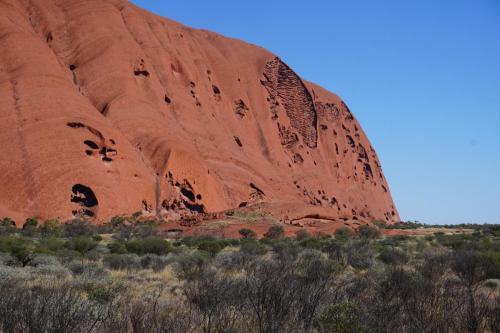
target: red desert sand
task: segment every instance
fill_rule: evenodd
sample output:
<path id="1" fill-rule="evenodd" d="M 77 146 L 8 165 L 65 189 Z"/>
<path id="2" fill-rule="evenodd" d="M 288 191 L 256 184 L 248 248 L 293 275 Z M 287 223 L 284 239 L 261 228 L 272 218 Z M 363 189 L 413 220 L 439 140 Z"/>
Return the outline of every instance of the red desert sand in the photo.
<path id="1" fill-rule="evenodd" d="M 210 216 L 217 219 L 218 212 L 260 209 L 289 225 L 322 223 L 318 230 L 345 223 L 368 223 L 376 219 L 391 222 L 400 220 L 375 151 L 353 114 L 338 96 L 302 79 L 277 56 L 262 48 L 208 31 L 193 29 L 150 13 L 122 0 L 2 0 L 0 4 L 0 138 L 2 157 L 0 161 L 0 217 L 10 216 L 20 225 L 28 217 L 71 219 L 75 217 L 87 217 L 99 224 L 116 215 L 142 211 L 144 215 L 161 215 L 169 221 Z"/>

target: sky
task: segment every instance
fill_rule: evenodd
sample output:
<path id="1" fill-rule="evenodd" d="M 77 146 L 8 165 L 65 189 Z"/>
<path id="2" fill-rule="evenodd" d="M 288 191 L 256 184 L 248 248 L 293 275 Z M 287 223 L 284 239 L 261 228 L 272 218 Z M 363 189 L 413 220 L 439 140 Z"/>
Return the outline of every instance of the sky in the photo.
<path id="1" fill-rule="evenodd" d="M 133 0 L 136 5 L 189 26 L 206 29 L 264 47 L 279 56 L 302 77 L 319 84 L 342 97 L 363 127 L 379 156 L 395 202 L 402 219 L 435 224 L 478 223 L 500 223 L 500 0 L 312 0 L 308 1 L 262 0 L 243 1 L 227 0 L 208 1 L 204 0 L 177 1 Z"/>

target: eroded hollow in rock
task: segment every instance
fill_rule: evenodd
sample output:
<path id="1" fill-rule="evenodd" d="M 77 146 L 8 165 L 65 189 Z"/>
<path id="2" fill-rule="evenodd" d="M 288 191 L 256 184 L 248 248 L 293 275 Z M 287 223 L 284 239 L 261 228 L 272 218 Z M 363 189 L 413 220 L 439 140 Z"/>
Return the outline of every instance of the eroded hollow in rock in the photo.
<path id="1" fill-rule="evenodd" d="M 250 183 L 249 186 L 257 192 L 262 195 L 265 195 L 265 193 L 253 183 Z"/>
<path id="2" fill-rule="evenodd" d="M 72 188 L 71 202 L 80 204 L 85 207 L 90 208 L 94 207 L 98 205 L 98 201 L 97 198 L 91 188 L 87 186 L 80 184 L 75 184 Z"/>
<path id="3" fill-rule="evenodd" d="M 149 72 L 146 70 L 135 70 L 134 73 L 135 76 L 142 76 L 140 75 L 147 77 L 149 76 Z"/>
<path id="4" fill-rule="evenodd" d="M 180 189 L 181 193 L 191 201 L 195 201 L 195 194 L 190 190 L 184 187 Z"/>
<path id="5" fill-rule="evenodd" d="M 355 147 L 355 143 L 353 139 L 350 135 L 346 135 L 347 142 L 351 147 Z"/>
<path id="6" fill-rule="evenodd" d="M 249 109 L 245 103 L 242 99 L 241 99 L 234 101 L 234 106 L 235 114 L 241 118 L 244 118 L 249 110 Z"/>
<path id="7" fill-rule="evenodd" d="M 241 140 L 236 136 L 234 136 L 234 139 L 236 143 L 237 143 L 239 147 L 242 147 L 243 146 Z"/>
<path id="8" fill-rule="evenodd" d="M 79 122 L 68 122 L 67 125 L 68 127 L 73 128 L 81 128 L 85 127 L 85 125 Z"/>
<path id="9" fill-rule="evenodd" d="M 171 104 L 172 101 L 171 100 L 166 94 L 164 98 L 164 99 L 167 104 Z"/>
<path id="10" fill-rule="evenodd" d="M 86 145 L 92 149 L 97 149 L 100 147 L 93 141 L 89 140 L 85 140 L 84 143 Z"/>

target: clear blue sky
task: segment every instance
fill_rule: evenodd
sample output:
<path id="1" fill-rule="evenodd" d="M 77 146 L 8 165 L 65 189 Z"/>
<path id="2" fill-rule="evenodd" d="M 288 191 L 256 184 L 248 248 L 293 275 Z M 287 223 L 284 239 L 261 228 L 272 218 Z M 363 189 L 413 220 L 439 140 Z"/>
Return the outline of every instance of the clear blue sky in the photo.
<path id="1" fill-rule="evenodd" d="M 428 223 L 500 223 L 500 0 L 367 0 L 269 1 L 201 0 L 177 1 L 134 0 L 137 5 L 190 26 L 207 29 L 265 47 L 278 55 L 303 77 L 339 94 L 357 117 L 378 153 L 400 215 L 405 220 L 418 220 Z"/>

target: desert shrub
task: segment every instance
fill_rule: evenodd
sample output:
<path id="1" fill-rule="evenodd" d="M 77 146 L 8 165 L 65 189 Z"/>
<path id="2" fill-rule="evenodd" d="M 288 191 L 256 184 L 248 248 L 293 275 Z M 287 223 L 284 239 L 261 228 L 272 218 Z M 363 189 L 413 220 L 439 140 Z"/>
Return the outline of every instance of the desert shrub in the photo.
<path id="1" fill-rule="evenodd" d="M 246 255 L 241 252 L 232 251 L 232 252 L 221 253 L 216 257 L 215 264 L 215 268 L 225 271 L 237 271 L 242 268 L 244 264 L 249 258 L 245 257 Z"/>
<path id="2" fill-rule="evenodd" d="M 153 238 L 148 238 L 144 240 L 145 246 L 144 248 L 146 253 L 161 255 L 165 255 L 169 253 L 171 249 L 171 246 L 169 242 L 163 239 L 159 238 L 151 237 Z"/>
<path id="3" fill-rule="evenodd" d="M 312 249 L 319 249 L 323 248 L 324 244 L 321 240 L 314 238 L 305 238 L 298 242 L 301 247 Z"/>
<path id="4" fill-rule="evenodd" d="M 38 254 L 34 255 L 32 260 L 29 265 L 35 267 L 39 266 L 50 265 L 55 266 L 60 265 L 60 263 L 56 257 L 42 254 Z"/>
<path id="5" fill-rule="evenodd" d="M 151 269 L 156 272 L 158 272 L 163 271 L 168 264 L 169 262 L 168 258 L 164 256 L 159 256 L 155 254 L 149 254 L 140 258 L 140 264 L 143 269 Z"/>
<path id="6" fill-rule="evenodd" d="M 322 310 L 322 311 L 315 319 L 314 325 L 318 330 L 320 332 L 328 333 L 367 332 L 367 328 L 362 324 L 360 319 L 358 316 L 358 308 L 354 303 L 346 302 L 348 303 L 343 303 L 331 305 Z"/>
<path id="7" fill-rule="evenodd" d="M 8 265 L 4 265 L 0 264 L 0 282 L 2 282 L 12 280 L 27 280 L 31 275 L 29 271 L 23 268 L 16 267 Z M 0 310 L 0 318 L 2 314 Z"/>
<path id="8" fill-rule="evenodd" d="M 223 240 L 225 244 L 225 246 L 239 246 L 241 243 L 240 239 L 236 239 L 230 238 L 228 239 L 223 239 Z"/>
<path id="9" fill-rule="evenodd" d="M 375 239 L 380 238 L 381 234 L 381 233 L 379 229 L 373 226 L 367 225 L 361 225 L 357 230 L 361 238 L 368 239 Z"/>
<path id="10" fill-rule="evenodd" d="M 500 279 L 500 251 L 489 251 L 484 254 L 484 268 L 486 276 L 491 279 Z"/>
<path id="11" fill-rule="evenodd" d="M 141 268 L 140 259 L 136 254 L 110 254 L 105 256 L 103 260 L 104 265 L 108 268 L 114 270 L 137 270 Z"/>
<path id="12" fill-rule="evenodd" d="M 462 282 L 465 285 L 470 288 L 476 285 L 487 279 L 486 272 L 486 268 L 487 262 L 482 254 L 475 251 L 467 250 L 465 251 L 459 251 L 455 253 L 452 257 L 451 262 L 451 267 L 453 271 Z"/>
<path id="13" fill-rule="evenodd" d="M 100 260 L 101 258 L 110 253 L 109 248 L 108 250 L 107 246 L 101 244 L 97 244 L 97 246 L 84 254 L 84 258 L 90 261 L 94 261 L 95 262 Z"/>
<path id="14" fill-rule="evenodd" d="M 336 229 L 334 234 L 336 239 L 342 240 L 346 240 L 351 238 L 355 235 L 353 231 L 349 228 L 345 227 L 340 227 Z"/>
<path id="15" fill-rule="evenodd" d="M 82 296 L 79 290 L 68 284 L 58 284 L 54 283 L 42 286 L 33 286 L 20 282 L 10 282 L 0 285 L 0 293 L 2 297 L 0 304 L 0 332 L 87 332 L 92 331 L 98 319 L 105 314 L 94 307 L 93 303 Z"/>
<path id="16" fill-rule="evenodd" d="M 134 237 L 140 238 L 142 239 L 151 238 L 157 236 L 157 230 L 155 227 L 155 223 L 152 221 L 148 222 L 142 222 L 135 225 L 134 232 Z"/>
<path id="17" fill-rule="evenodd" d="M 13 220 L 7 217 L 0 220 L 0 235 L 8 235 L 16 232 L 17 231 L 15 223 Z"/>
<path id="18" fill-rule="evenodd" d="M 77 259 L 81 259 L 81 253 L 72 249 L 65 247 L 61 249 L 56 251 L 56 255 L 62 263 L 67 263 Z"/>
<path id="19" fill-rule="evenodd" d="M 113 227 L 118 227 L 124 224 L 129 220 L 129 217 L 125 215 L 118 215 L 111 218 L 110 223 Z"/>
<path id="20" fill-rule="evenodd" d="M 373 261 L 374 252 L 372 246 L 368 243 L 363 241 L 357 240 L 353 240 L 346 244 L 345 249 L 346 256 L 348 264 L 357 269 L 367 269 L 372 265 Z"/>
<path id="21" fill-rule="evenodd" d="M 66 267 L 62 266 L 60 262 L 56 258 L 52 256 L 36 256 L 30 264 L 32 267 L 33 265 L 32 271 L 33 275 L 38 276 L 43 276 L 43 275 L 52 277 L 60 279 L 64 278 L 69 275 L 69 271 Z"/>
<path id="22" fill-rule="evenodd" d="M 96 233 L 95 228 L 87 221 L 78 219 L 74 219 L 63 224 L 63 228 L 65 236 L 71 238 L 82 236 L 93 237 Z"/>
<path id="23" fill-rule="evenodd" d="M 226 245 L 224 241 L 218 240 L 204 240 L 200 242 L 199 241 L 197 248 L 201 251 L 207 252 L 210 256 L 215 257 L 218 253 L 224 249 Z"/>
<path id="24" fill-rule="evenodd" d="M 47 238 L 43 238 L 39 240 L 35 250 L 37 253 L 54 254 L 58 251 L 64 248 L 66 243 L 64 240 L 50 236 L 45 237 Z"/>
<path id="25" fill-rule="evenodd" d="M 79 236 L 75 238 L 66 242 L 65 247 L 72 250 L 76 251 L 83 255 L 96 248 L 97 244 L 97 243 L 94 239 L 87 236 Z"/>
<path id="26" fill-rule="evenodd" d="M 98 224 L 94 226 L 94 228 L 97 234 L 101 235 L 106 234 L 113 234 L 114 230 L 113 226 L 109 223 L 104 223 L 106 224 Z"/>
<path id="27" fill-rule="evenodd" d="M 384 229 L 388 226 L 387 222 L 386 222 L 382 220 L 376 220 L 372 221 L 372 224 L 379 228 L 380 229 Z"/>
<path id="28" fill-rule="evenodd" d="M 449 235 L 442 233 L 435 233 L 435 237 L 437 242 L 443 246 L 445 246 L 451 248 L 455 250 L 463 250 L 467 249 L 470 244 L 472 237 L 471 235 L 461 234 L 453 234 Z"/>
<path id="29" fill-rule="evenodd" d="M 255 239 L 257 236 L 256 232 L 250 229 L 249 229 L 244 228 L 239 230 L 239 233 L 243 239 Z"/>
<path id="30" fill-rule="evenodd" d="M 107 246 L 110 252 L 116 254 L 124 254 L 128 252 L 124 243 L 120 241 L 114 241 L 110 243 Z"/>
<path id="31" fill-rule="evenodd" d="M 179 279 L 188 281 L 192 281 L 197 279 L 204 271 L 208 269 L 209 258 L 206 252 L 196 251 L 192 253 L 187 253 L 179 256 L 174 264 L 174 272 Z"/>
<path id="32" fill-rule="evenodd" d="M 275 257 L 281 260 L 285 261 L 292 260 L 298 256 L 302 249 L 300 247 L 298 243 L 290 239 L 282 239 L 280 240 L 275 240 L 270 243 L 269 244 Z"/>
<path id="33" fill-rule="evenodd" d="M 66 264 L 66 267 L 75 275 L 79 275 L 83 274 L 86 265 L 83 261 L 77 260 L 73 261 L 72 261 Z"/>
<path id="34" fill-rule="evenodd" d="M 8 237 L 6 238 L 0 238 L 0 252 L 5 252 L 10 254 L 14 258 L 16 262 L 24 267 L 30 263 L 33 258 L 34 254 L 34 247 L 32 243 L 26 239 L 18 237 Z"/>
<path id="35" fill-rule="evenodd" d="M 275 225 L 269 228 L 267 232 L 263 235 L 265 239 L 269 239 L 271 240 L 278 239 L 282 239 L 284 236 L 284 230 L 283 226 Z"/>
<path id="36" fill-rule="evenodd" d="M 37 230 L 38 223 L 38 219 L 36 218 L 27 218 L 25 222 L 22 227 L 22 234 L 27 237 L 33 237 L 37 235 L 38 233 L 38 228 Z"/>
<path id="37" fill-rule="evenodd" d="M 246 255 L 257 256 L 263 255 L 267 253 L 267 247 L 261 243 L 258 242 L 253 240 L 248 240 L 250 241 L 243 241 L 241 244 L 239 251 Z"/>
<path id="38" fill-rule="evenodd" d="M 77 276 L 80 276 L 87 279 L 97 279 L 101 281 L 106 278 L 108 274 L 104 268 L 100 265 L 96 263 L 90 263 L 79 260 L 75 260 L 66 264 L 67 269 L 73 274 Z"/>
<path id="39" fill-rule="evenodd" d="M 343 240 L 335 239 L 329 239 L 323 243 L 322 251 L 326 253 L 330 259 L 334 261 L 342 266 L 346 266 L 347 264 L 347 259 L 346 252 L 344 248 L 344 242 Z"/>
<path id="40" fill-rule="evenodd" d="M 171 250 L 171 246 L 169 242 L 163 239 L 155 237 L 143 239 L 137 239 L 131 240 L 125 243 L 125 247 L 129 253 L 134 253 L 140 255 L 148 254 L 167 255 Z"/>
<path id="41" fill-rule="evenodd" d="M 115 227 L 114 226 L 113 239 L 114 239 L 118 241 L 126 241 L 130 240 L 134 238 L 134 226 L 129 224 L 122 224 L 124 225 L 119 225 Z"/>
<path id="42" fill-rule="evenodd" d="M 15 260 L 9 253 L 0 252 L 0 265 L 6 265 L 4 266 L 11 265 L 13 265 L 11 264 L 16 261 Z"/>
<path id="43" fill-rule="evenodd" d="M 378 257 L 380 260 L 386 264 L 391 265 L 402 265 L 407 263 L 409 259 L 408 255 L 402 250 L 397 248 L 391 247 L 384 247 L 384 248 Z"/>
<path id="44" fill-rule="evenodd" d="M 179 241 L 180 245 L 184 245 L 188 247 L 194 247 L 196 243 L 196 238 L 192 236 L 186 236 L 188 237 L 184 237 Z"/>
<path id="45" fill-rule="evenodd" d="M 47 237 L 56 238 L 62 237 L 64 234 L 64 230 L 59 220 L 55 219 L 51 219 L 53 220 L 48 220 L 43 223 L 40 227 L 40 232 L 43 237 Z"/>
<path id="46" fill-rule="evenodd" d="M 302 230 L 298 230 L 295 234 L 295 239 L 300 242 L 301 241 L 306 240 L 312 238 L 311 234 L 306 230 L 304 229 L 300 229 Z"/>

